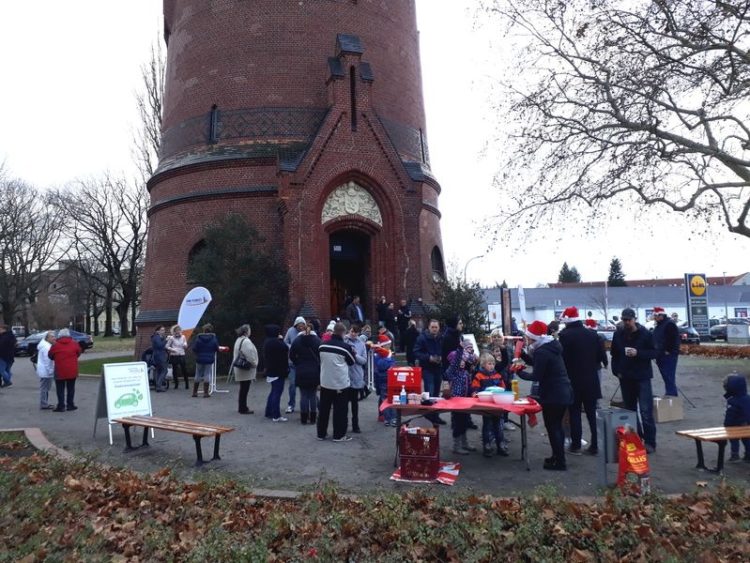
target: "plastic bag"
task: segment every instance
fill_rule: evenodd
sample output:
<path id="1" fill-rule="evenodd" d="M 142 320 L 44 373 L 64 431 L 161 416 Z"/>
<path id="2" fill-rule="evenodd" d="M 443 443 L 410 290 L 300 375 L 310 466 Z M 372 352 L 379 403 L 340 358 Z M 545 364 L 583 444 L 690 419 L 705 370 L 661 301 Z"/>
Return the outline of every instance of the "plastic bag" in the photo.
<path id="1" fill-rule="evenodd" d="M 639 435 L 628 426 L 617 428 L 619 463 L 617 484 L 623 491 L 638 494 L 649 493 L 649 463 L 646 449 Z"/>

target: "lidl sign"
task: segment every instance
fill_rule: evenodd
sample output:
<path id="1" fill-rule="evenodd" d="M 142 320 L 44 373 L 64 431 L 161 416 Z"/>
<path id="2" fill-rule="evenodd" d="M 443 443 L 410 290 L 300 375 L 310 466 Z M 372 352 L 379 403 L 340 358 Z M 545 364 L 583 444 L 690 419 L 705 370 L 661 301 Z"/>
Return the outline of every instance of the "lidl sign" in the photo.
<path id="1" fill-rule="evenodd" d="M 708 310 L 708 284 L 705 274 L 687 273 L 685 279 L 688 319 L 689 324 L 694 327 L 701 336 L 708 336 L 710 328 Z"/>

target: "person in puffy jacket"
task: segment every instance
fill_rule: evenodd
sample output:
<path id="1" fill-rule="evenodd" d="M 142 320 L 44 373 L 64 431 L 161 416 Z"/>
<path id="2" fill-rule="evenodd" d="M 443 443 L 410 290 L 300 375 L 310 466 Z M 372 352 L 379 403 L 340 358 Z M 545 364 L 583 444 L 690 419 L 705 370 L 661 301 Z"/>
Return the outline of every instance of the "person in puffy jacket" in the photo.
<path id="1" fill-rule="evenodd" d="M 78 374 L 78 358 L 81 353 L 81 346 L 71 337 L 69 329 L 61 329 L 58 334 L 58 340 L 49 348 L 48 357 L 55 363 L 55 382 L 58 402 L 54 412 L 73 411 L 78 409 L 74 401 L 75 395 L 75 385 Z"/>
<path id="2" fill-rule="evenodd" d="M 725 427 L 738 426 L 742 426 L 750 424 L 750 397 L 747 392 L 747 385 L 745 376 L 736 374 L 733 374 L 726 377 L 724 381 L 725 397 L 727 401 L 724 423 Z M 739 439 L 730 440 L 730 462 L 739 461 Z M 744 450 L 744 461 L 750 462 L 750 439 L 742 439 Z"/>
<path id="3" fill-rule="evenodd" d="M 300 408 L 301 424 L 317 424 L 317 408 L 318 402 L 317 389 L 320 384 L 320 358 L 319 349 L 321 341 L 314 331 L 312 323 L 307 323 L 304 331 L 293 340 L 289 353 L 289 358 L 295 369 L 296 374 L 295 381 L 296 385 L 300 390 Z"/>
<path id="4" fill-rule="evenodd" d="M 552 451 L 552 456 L 544 460 L 543 468 L 549 470 L 567 470 L 564 443 L 565 438 L 562 423 L 564 415 L 569 405 L 573 403 L 573 391 L 563 358 L 563 349 L 559 341 L 547 333 L 547 326 L 544 322 L 536 320 L 529 325 L 525 333 L 531 352 L 533 374 L 522 371 L 517 374 L 524 380 L 539 381 L 539 402 L 542 406 L 542 410 L 545 426 Z"/>
<path id="5" fill-rule="evenodd" d="M 204 399 L 209 397 L 210 378 L 215 360 L 215 356 L 218 351 L 219 347 L 218 339 L 213 332 L 213 326 L 210 324 L 205 324 L 202 328 L 202 333 L 197 336 L 191 347 L 194 354 L 196 363 L 194 383 L 192 397 L 196 397 L 200 384 L 203 383 L 203 387 Z"/>
<path id="6" fill-rule="evenodd" d="M 281 337 L 281 329 L 278 325 L 270 324 L 265 326 L 266 337 L 263 347 L 264 362 L 267 382 L 271 384 L 271 389 L 267 401 L 265 413 L 266 418 L 270 418 L 274 422 L 286 422 L 288 418 L 281 416 L 280 403 L 289 368 L 289 350 Z"/>
<path id="7" fill-rule="evenodd" d="M 168 389 L 168 385 L 166 379 L 168 369 L 167 364 L 168 354 L 167 354 L 165 334 L 166 330 L 164 326 L 160 324 L 156 329 L 151 338 L 152 359 L 155 369 L 155 386 L 156 392 L 163 392 Z"/>

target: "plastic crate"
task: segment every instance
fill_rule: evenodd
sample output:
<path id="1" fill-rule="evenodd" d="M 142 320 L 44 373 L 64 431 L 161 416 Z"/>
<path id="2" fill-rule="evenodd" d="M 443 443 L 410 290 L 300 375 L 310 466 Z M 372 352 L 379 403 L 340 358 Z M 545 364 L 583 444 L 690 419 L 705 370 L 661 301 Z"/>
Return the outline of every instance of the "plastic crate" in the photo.
<path id="1" fill-rule="evenodd" d="M 403 386 L 407 393 L 414 393 L 421 394 L 422 390 L 422 374 L 421 367 L 393 367 L 387 370 L 387 397 L 390 401 L 394 395 L 399 395 Z"/>
<path id="2" fill-rule="evenodd" d="M 439 455 L 439 437 L 438 428 L 423 428 L 402 426 L 399 432 L 399 451 L 402 456 L 412 456 L 433 457 L 437 458 Z"/>
<path id="3" fill-rule="evenodd" d="M 400 458 L 400 468 L 401 478 L 405 479 L 422 480 L 436 480 L 438 476 L 440 464 L 439 459 L 435 457 L 407 456 L 402 455 Z"/>

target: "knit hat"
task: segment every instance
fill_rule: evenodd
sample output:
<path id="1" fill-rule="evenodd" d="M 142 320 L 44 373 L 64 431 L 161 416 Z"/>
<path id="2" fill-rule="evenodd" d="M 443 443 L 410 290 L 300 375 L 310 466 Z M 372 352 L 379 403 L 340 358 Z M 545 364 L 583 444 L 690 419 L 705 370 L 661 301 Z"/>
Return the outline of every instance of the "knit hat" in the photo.
<path id="1" fill-rule="evenodd" d="M 547 324 L 538 320 L 536 320 L 529 324 L 525 332 L 526 336 L 535 341 L 542 337 L 547 335 Z"/>
<path id="2" fill-rule="evenodd" d="M 304 318 L 305 317 L 299 316 L 295 318 L 293 325 L 295 327 L 300 324 L 306 325 L 306 322 Z"/>
<path id="3" fill-rule="evenodd" d="M 329 324 L 327 326 L 326 331 L 330 331 L 331 332 L 333 331 L 337 321 L 331 320 Z"/>
<path id="4" fill-rule="evenodd" d="M 569 323 L 580 321 L 579 314 L 577 307 L 573 306 L 566 308 L 560 318 L 560 322 Z"/>
<path id="5" fill-rule="evenodd" d="M 662 307 L 658 307 L 658 306 L 653 308 L 653 315 L 662 315 L 666 316 L 666 312 L 664 308 Z"/>
<path id="6" fill-rule="evenodd" d="M 596 321 L 591 318 L 587 318 L 584 323 L 586 327 L 590 327 L 591 328 L 596 329 L 598 325 Z"/>

